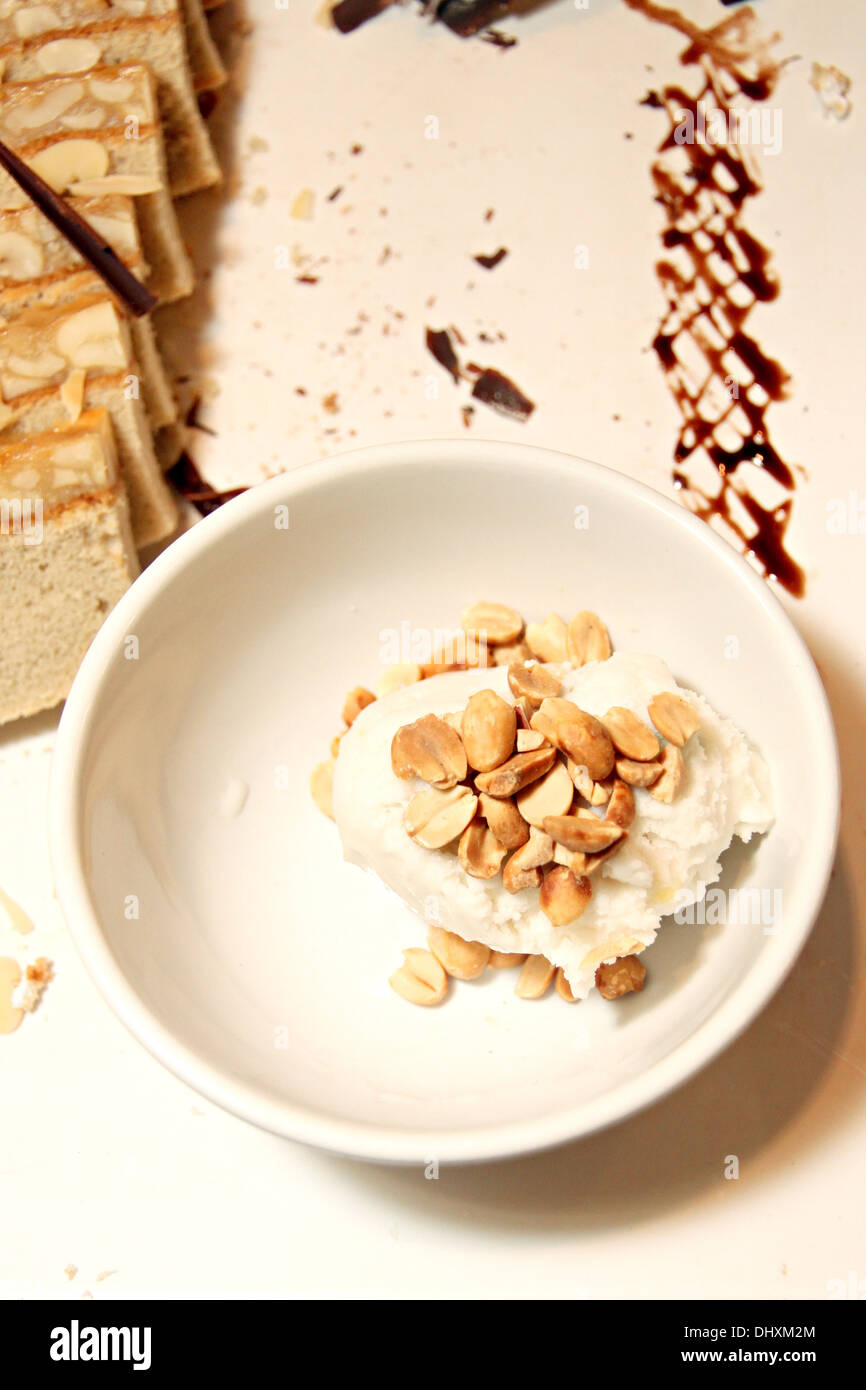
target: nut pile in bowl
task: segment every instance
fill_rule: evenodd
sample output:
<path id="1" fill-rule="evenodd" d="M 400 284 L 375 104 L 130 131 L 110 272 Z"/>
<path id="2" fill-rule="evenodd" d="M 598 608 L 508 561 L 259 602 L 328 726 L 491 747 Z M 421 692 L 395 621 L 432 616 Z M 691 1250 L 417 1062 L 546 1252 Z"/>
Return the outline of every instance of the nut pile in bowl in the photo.
<path id="1" fill-rule="evenodd" d="M 473 979 L 489 967 L 520 966 L 516 995 L 537 999 L 554 983 L 560 997 L 572 1003 L 594 987 L 607 1000 L 642 990 L 647 972 L 640 958 L 678 894 L 696 901 L 720 870 L 717 859 L 733 838 L 766 829 L 771 819 L 760 758 L 730 721 L 722 719 L 697 694 L 684 695 L 660 658 L 613 652 L 606 627 L 596 614 L 584 610 L 568 623 L 556 615 L 526 626 L 515 609 L 483 602 L 462 614 L 462 635 L 419 665 L 408 663 L 385 672 L 376 695 L 360 686 L 349 693 L 343 711 L 347 729 L 333 741 L 332 758 L 313 774 L 313 793 L 320 807 L 337 818 L 347 858 L 372 869 L 425 916 L 429 949 L 411 948 L 389 982 L 401 997 L 428 1007 L 444 999 L 450 979 Z M 466 695 L 449 707 L 450 695 Z"/>

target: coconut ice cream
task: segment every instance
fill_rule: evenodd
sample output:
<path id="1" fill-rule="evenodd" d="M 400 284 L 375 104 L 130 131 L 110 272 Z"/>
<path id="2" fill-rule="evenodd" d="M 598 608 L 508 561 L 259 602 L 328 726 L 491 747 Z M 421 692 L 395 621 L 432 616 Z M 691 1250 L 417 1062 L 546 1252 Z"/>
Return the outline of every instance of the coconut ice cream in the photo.
<path id="1" fill-rule="evenodd" d="M 513 706 L 516 702 L 505 666 L 450 672 L 401 689 L 364 707 L 342 739 L 333 781 L 333 809 L 346 859 L 374 873 L 427 923 L 500 952 L 544 956 L 564 973 L 576 999 L 590 993 L 599 964 L 639 953 L 654 940 L 664 916 L 699 900 L 721 873 L 721 857 L 735 837 L 745 841 L 769 828 L 773 817 L 769 772 L 765 762 L 731 720 L 718 714 L 698 693 L 680 688 L 663 660 L 653 655 L 622 652 L 577 668 L 565 664 L 545 666 L 561 684 L 560 698 L 602 721 L 614 710 L 629 711 L 652 730 L 651 706 L 663 692 L 685 697 L 692 711 L 694 728 L 682 750 L 659 738 L 662 761 L 668 748 L 677 758 L 679 784 L 672 799 L 661 799 L 651 786 L 632 785 L 633 813 L 621 838 L 605 856 L 576 856 L 593 865 L 589 878 L 575 872 L 588 898 L 575 918 L 560 925 L 544 909 L 538 888 L 507 889 L 508 873 L 482 878 L 466 872 L 455 841 L 429 849 L 409 833 L 420 795 L 432 790 L 420 777 L 395 775 L 391 748 L 398 731 L 425 715 L 448 716 L 451 727 L 459 729 L 459 713 L 480 691 L 490 691 Z M 576 790 L 545 825 L 567 839 L 576 817 L 594 816 L 598 826 L 610 825 L 606 804 L 590 806 Z M 437 794 L 446 799 L 479 792 L 479 772 L 469 767 L 464 786 Z M 577 863 L 571 851 L 559 843 L 550 867 Z M 580 769 L 570 760 L 570 771 L 581 790 Z M 522 793 L 525 814 L 533 821 L 532 806 Z M 529 731 L 523 743 L 539 742 Z M 530 833 L 544 835 L 540 824 Z M 603 849 L 604 829 L 597 831 Z"/>

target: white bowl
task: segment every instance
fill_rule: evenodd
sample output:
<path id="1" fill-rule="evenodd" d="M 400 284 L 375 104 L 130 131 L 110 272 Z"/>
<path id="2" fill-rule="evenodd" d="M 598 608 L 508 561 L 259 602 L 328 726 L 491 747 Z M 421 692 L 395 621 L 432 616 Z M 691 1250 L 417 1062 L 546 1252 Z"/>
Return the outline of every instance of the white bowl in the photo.
<path id="1" fill-rule="evenodd" d="M 111 613 L 82 665 L 62 718 L 52 780 L 51 841 L 57 891 L 88 971 L 120 1018 L 159 1060 L 214 1102 L 278 1134 L 339 1152 L 389 1161 L 478 1160 L 540 1149 L 618 1121 L 681 1083 L 729 1043 L 768 1001 L 799 953 L 822 901 L 835 849 L 839 800 L 837 753 L 827 702 L 810 656 L 770 589 L 726 544 L 684 510 L 614 471 L 533 447 L 447 441 L 367 449 L 275 478 L 206 519 L 161 555 Z M 413 1009 L 386 985 L 404 946 L 423 944 L 424 926 L 370 876 L 342 862 L 336 829 L 312 804 L 307 783 L 312 766 L 326 756 L 347 689 L 376 682 L 385 630 L 452 628 L 466 603 L 494 597 L 534 617 L 592 607 L 607 620 L 616 646 L 660 653 L 684 683 L 701 691 L 761 748 L 771 767 L 778 815 L 774 830 L 747 850 L 731 852 L 725 885 L 781 891 L 784 919 L 768 932 L 761 926 L 665 926 L 646 956 L 650 979 L 643 993 L 612 1005 L 596 997 L 571 1008 L 554 996 L 530 1004 L 514 998 L 514 974 L 499 971 L 457 988 L 439 1010 Z M 240 782 L 250 788 L 243 810 L 236 812 Z"/>

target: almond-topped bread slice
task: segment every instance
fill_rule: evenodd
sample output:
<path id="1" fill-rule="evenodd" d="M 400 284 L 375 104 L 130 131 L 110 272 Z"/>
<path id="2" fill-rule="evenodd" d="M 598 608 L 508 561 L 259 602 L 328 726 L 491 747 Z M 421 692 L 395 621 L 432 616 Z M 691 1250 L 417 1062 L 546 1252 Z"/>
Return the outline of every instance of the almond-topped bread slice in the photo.
<path id="1" fill-rule="evenodd" d="M 215 91 L 227 82 L 227 74 L 212 36 L 204 11 L 202 0 L 179 0 L 185 26 L 187 54 L 195 92 Z"/>
<path id="2" fill-rule="evenodd" d="M 141 64 L 94 73 L 0 86 L 0 137 L 57 192 L 74 200 L 116 194 L 133 197 L 144 256 L 151 268 L 150 289 L 165 303 L 190 294 L 194 283 L 192 267 L 181 236 L 168 186 L 163 143 L 151 75 Z M 21 207 L 29 200 L 7 173 L 0 173 L 0 210 Z M 134 138 L 129 137 L 128 117 L 136 121 Z"/>
<path id="3" fill-rule="evenodd" d="M 49 337 L 61 316 L 96 300 L 107 301 L 112 307 L 130 340 L 131 368 L 139 377 L 142 394 L 151 426 L 155 431 L 177 421 L 177 406 L 157 344 L 152 319 L 133 317 L 94 272 L 82 271 L 34 288 L 27 284 L 0 293 L 0 363 L 11 354 L 21 357 L 20 348 L 12 348 L 12 337 L 27 324 L 33 337 L 36 320 L 41 320 Z M 56 345 L 50 340 L 45 346 L 53 350 Z M 46 359 L 46 368 L 52 364 Z"/>
<path id="4" fill-rule="evenodd" d="M 121 371 L 111 375 L 96 376 L 85 380 L 81 410 L 105 409 L 111 417 L 120 468 L 128 497 L 134 539 L 138 547 L 167 538 L 177 526 L 177 502 L 163 475 L 155 455 L 152 436 L 142 401 L 130 392 L 128 373 Z M 69 411 L 61 386 L 41 387 L 0 406 L 0 446 L 19 442 L 69 423 Z"/>
<path id="5" fill-rule="evenodd" d="M 49 0 L 51 27 L 22 37 L 15 28 L 27 27 L 27 11 L 20 8 L 3 20 L 0 29 L 0 59 L 8 82 L 38 80 L 52 74 L 83 75 L 93 69 L 138 64 L 147 65 L 156 79 L 160 116 L 169 152 L 170 189 L 176 197 L 218 184 L 221 172 L 194 91 L 187 55 L 184 21 L 176 0 L 139 0 L 135 3 L 106 5 L 105 0 Z"/>
<path id="6" fill-rule="evenodd" d="M 125 495 L 119 475 L 110 421 L 105 410 L 84 413 L 76 423 L 0 449 L 0 609 L 3 615 L 3 638 L 0 644 L 0 724 L 50 708 L 65 698 L 84 653 L 107 614 L 138 572 Z"/>

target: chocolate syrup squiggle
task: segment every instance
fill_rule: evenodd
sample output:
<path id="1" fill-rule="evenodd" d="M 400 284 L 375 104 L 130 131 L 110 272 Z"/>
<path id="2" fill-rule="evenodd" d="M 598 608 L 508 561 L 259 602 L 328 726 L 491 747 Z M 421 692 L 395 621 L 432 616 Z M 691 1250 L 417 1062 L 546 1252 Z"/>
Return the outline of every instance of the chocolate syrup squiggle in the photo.
<path id="1" fill-rule="evenodd" d="M 746 8 L 705 32 L 676 12 L 644 0 L 624 0 L 652 20 L 673 25 L 691 39 L 680 62 L 701 67 L 702 84 L 694 94 L 674 84 L 646 104 L 664 106 L 671 126 L 651 170 L 657 198 L 665 213 L 662 246 L 673 254 L 658 261 L 656 270 L 668 304 L 653 345 L 683 420 L 675 451 L 674 480 L 690 509 L 707 521 L 718 518 L 765 573 L 795 596 L 803 596 L 806 577 L 785 546 L 797 478 L 771 443 L 766 417 L 770 404 L 785 397 L 789 376 L 745 328 L 754 304 L 773 300 L 780 292 L 768 249 L 742 225 L 743 207 L 762 190 L 760 180 L 737 137 L 740 127 L 731 101 L 742 95 L 759 104 L 772 93 L 780 67 L 768 57 L 769 41 L 754 37 L 754 12 Z M 701 464 L 711 476 L 705 487 L 696 482 L 692 470 Z M 691 139 L 678 143 L 674 132 L 687 129 Z"/>

